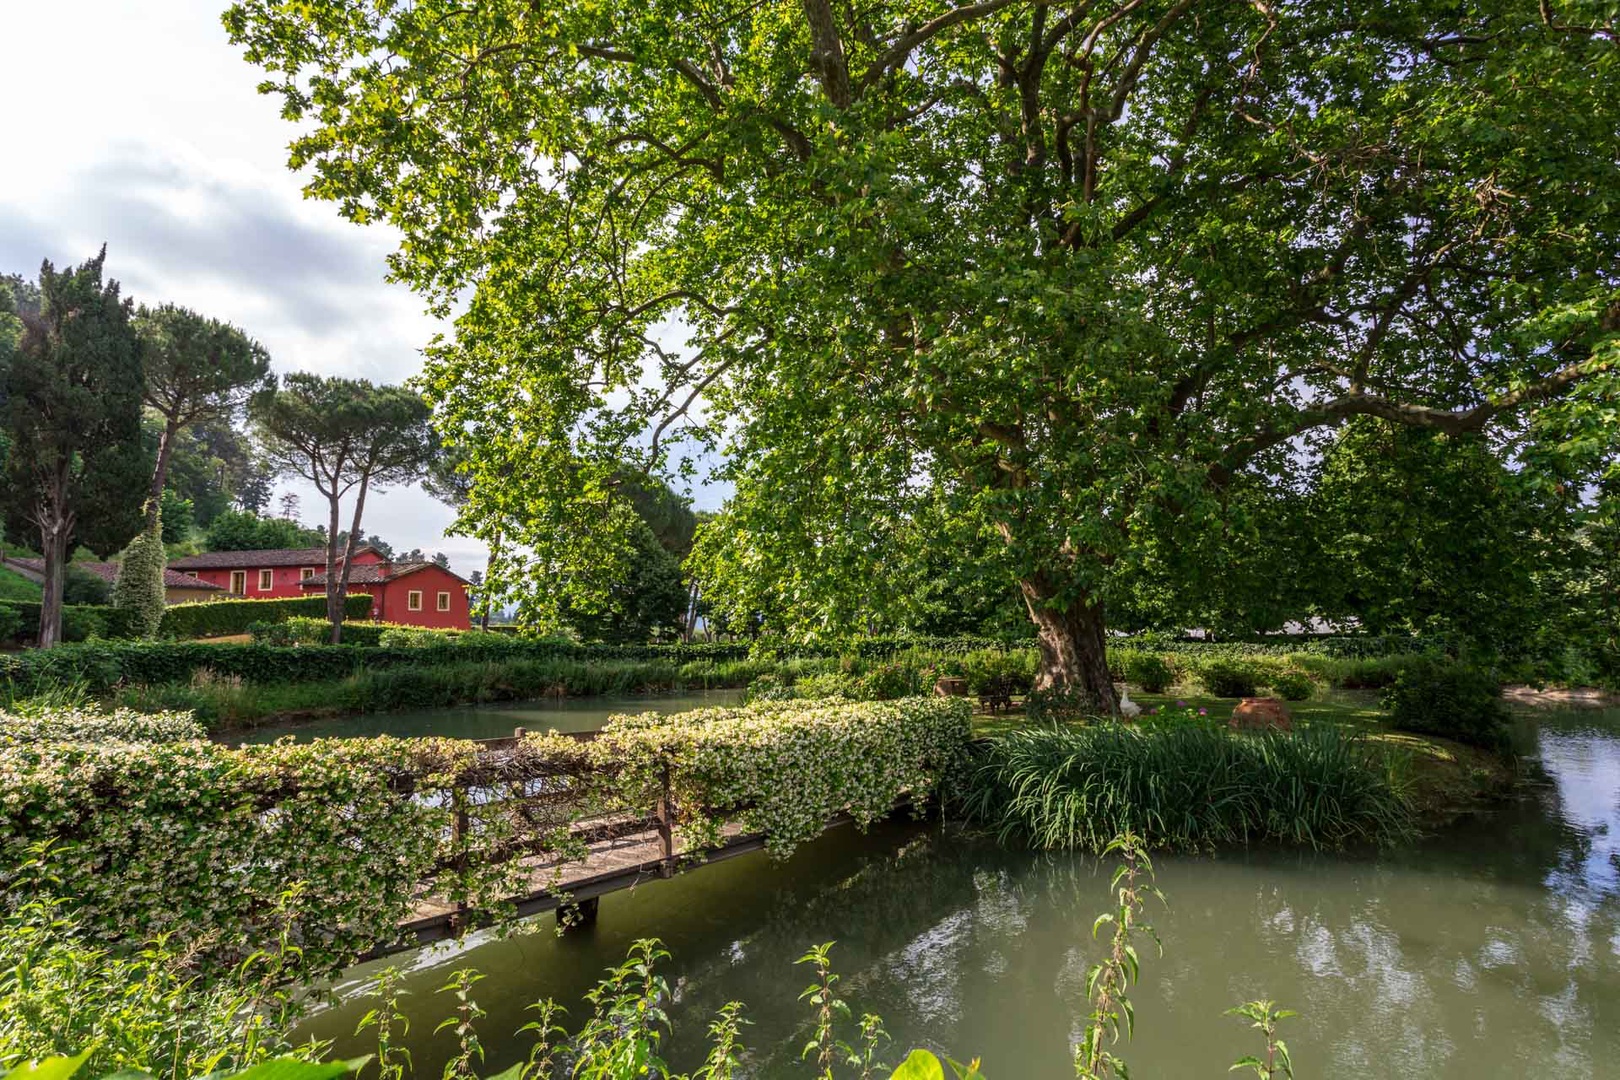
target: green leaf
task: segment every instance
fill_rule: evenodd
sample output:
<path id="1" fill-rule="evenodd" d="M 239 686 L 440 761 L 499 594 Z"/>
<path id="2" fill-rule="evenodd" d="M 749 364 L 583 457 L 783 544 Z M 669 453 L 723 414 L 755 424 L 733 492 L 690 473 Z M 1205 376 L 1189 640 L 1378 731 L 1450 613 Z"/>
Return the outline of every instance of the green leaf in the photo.
<path id="1" fill-rule="evenodd" d="M 890 1080 L 945 1080 L 944 1069 L 940 1060 L 932 1053 L 923 1049 L 914 1049 L 891 1075 Z"/>
<path id="2" fill-rule="evenodd" d="M 21 1063 L 4 1074 L 5 1080 L 70 1080 L 94 1050 L 93 1046 L 73 1056 L 52 1056 L 40 1060 Z"/>

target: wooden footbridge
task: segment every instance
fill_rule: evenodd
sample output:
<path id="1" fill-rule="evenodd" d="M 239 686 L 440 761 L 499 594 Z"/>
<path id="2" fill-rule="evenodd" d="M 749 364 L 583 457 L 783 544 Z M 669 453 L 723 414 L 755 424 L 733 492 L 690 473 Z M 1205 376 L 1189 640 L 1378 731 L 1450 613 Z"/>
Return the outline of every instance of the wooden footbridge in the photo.
<path id="1" fill-rule="evenodd" d="M 523 885 L 500 906 L 500 917 L 524 917 L 557 910 L 559 923 L 565 930 L 587 927 L 596 920 L 600 897 L 763 849 L 766 838 L 729 821 L 720 831 L 720 844 L 697 852 L 677 853 L 674 831 L 675 809 L 666 768 L 662 791 L 648 813 L 621 810 L 575 821 L 568 826 L 574 844 L 568 854 L 557 855 L 554 844 L 517 843 L 485 859 L 521 862 L 516 875 Z M 372 952 L 373 958 L 460 936 L 467 930 L 495 923 L 497 915 L 432 895 L 431 887 L 400 925 L 399 939 Z M 519 727 L 512 737 L 478 741 L 483 749 L 495 753 L 520 745 L 526 732 Z M 470 824 L 467 809 L 458 807 L 453 819 L 452 849 Z M 846 813 L 827 822 L 829 828 L 853 822 Z M 466 868 L 452 858 L 440 869 L 457 872 Z M 570 734 L 583 742 L 596 738 L 596 732 Z M 911 805 L 909 795 L 896 804 L 897 811 Z M 512 795 L 508 801 L 521 802 L 534 796 Z"/>

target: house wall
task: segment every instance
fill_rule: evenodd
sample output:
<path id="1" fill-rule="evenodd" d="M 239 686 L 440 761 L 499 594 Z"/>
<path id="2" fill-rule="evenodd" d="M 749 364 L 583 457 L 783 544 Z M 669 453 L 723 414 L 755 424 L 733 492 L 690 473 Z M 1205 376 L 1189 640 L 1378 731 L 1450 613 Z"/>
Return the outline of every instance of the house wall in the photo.
<path id="1" fill-rule="evenodd" d="M 470 629 L 469 600 L 464 583 L 457 577 L 436 566 L 430 565 L 380 585 L 380 604 L 374 606 L 374 618 L 388 622 L 444 629 Z M 408 594 L 413 591 L 422 591 L 422 611 L 410 611 Z M 437 607 L 438 592 L 449 593 L 449 611 L 440 611 Z"/>
<path id="2" fill-rule="evenodd" d="M 251 567 L 239 568 L 246 572 L 245 591 L 239 595 L 252 599 L 300 597 L 308 594 L 301 586 L 303 566 L 283 566 L 266 568 Z M 214 583 L 230 591 L 233 568 L 211 568 L 184 572 L 196 574 L 201 580 Z M 356 554 L 352 565 L 359 566 L 382 562 L 381 556 L 373 551 L 363 551 Z M 267 590 L 260 590 L 259 585 L 260 569 L 270 569 L 272 574 L 271 587 Z M 308 566 L 317 574 L 324 572 L 324 560 Z M 357 590 L 352 585 L 350 591 Z"/>

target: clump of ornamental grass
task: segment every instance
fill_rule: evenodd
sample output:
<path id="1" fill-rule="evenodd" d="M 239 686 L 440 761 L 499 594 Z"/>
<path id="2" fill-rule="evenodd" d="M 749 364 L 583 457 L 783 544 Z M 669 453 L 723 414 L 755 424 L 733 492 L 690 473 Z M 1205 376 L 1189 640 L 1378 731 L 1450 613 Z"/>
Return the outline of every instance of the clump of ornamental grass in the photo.
<path id="1" fill-rule="evenodd" d="M 1248 842 L 1280 842 L 1330 848 L 1361 842 L 1386 843 L 1411 834 L 1414 819 L 1395 760 L 1359 739 L 1332 727 L 1312 727 L 1296 733 L 1237 734 L 1202 724 L 1149 731 L 1109 722 L 1092 726 L 1022 730 L 989 741 L 966 774 L 961 803 L 967 817 L 997 832 L 1004 842 L 1017 840 L 1042 849 L 1102 852 L 1117 835 L 1134 832 L 1152 847 L 1192 849 Z"/>

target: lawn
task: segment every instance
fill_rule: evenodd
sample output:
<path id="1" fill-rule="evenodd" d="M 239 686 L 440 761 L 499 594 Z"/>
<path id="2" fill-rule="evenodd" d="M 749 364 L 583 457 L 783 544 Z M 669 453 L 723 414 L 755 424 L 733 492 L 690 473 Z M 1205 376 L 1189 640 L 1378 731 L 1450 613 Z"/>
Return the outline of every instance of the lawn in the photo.
<path id="1" fill-rule="evenodd" d="M 0 569 L 0 601 L 38 602 L 41 597 L 41 587 L 10 570 Z"/>

